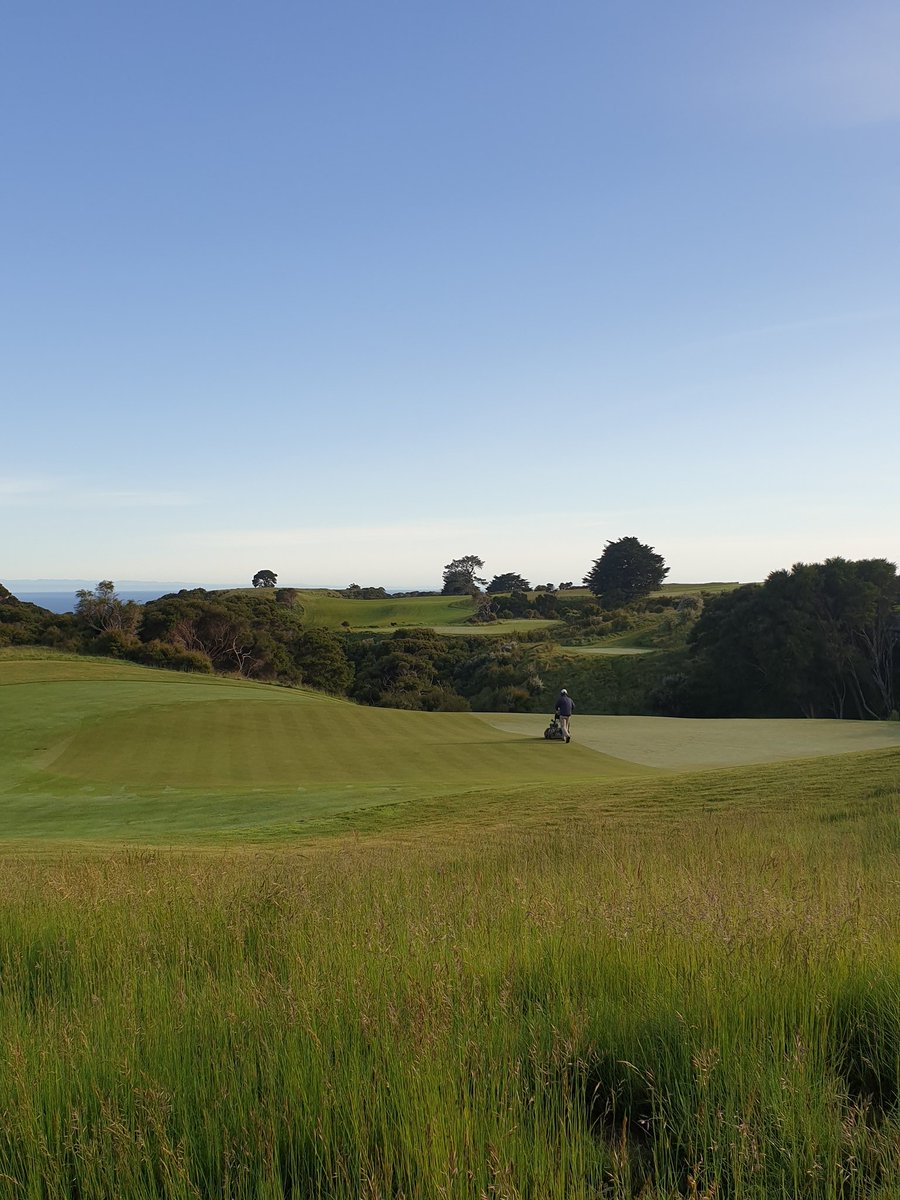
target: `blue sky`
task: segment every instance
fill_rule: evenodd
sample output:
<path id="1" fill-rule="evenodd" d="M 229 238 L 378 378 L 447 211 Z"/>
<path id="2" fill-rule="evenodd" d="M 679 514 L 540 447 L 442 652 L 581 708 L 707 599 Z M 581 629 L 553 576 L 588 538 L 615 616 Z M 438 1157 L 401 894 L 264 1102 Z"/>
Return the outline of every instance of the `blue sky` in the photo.
<path id="1" fill-rule="evenodd" d="M 450 558 L 477 552 L 491 574 L 515 569 L 538 581 L 581 578 L 608 539 L 634 534 L 664 554 L 674 580 L 759 579 L 775 568 L 834 555 L 900 557 L 896 470 L 900 412 L 900 9 L 895 3 L 560 2 L 410 2 L 100 3 L 6 6 L 0 28 L 0 123 L 5 183 L 0 191 L 0 576 L 242 581 L 264 566 L 295 585 L 436 586 Z"/>

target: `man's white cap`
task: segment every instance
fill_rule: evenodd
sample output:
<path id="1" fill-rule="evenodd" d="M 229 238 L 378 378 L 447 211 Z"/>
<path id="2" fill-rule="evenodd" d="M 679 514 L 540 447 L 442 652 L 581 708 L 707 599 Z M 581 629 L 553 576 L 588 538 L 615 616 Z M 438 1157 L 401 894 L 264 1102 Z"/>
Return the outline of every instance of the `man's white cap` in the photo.
<path id="1" fill-rule="evenodd" d="M 561 694 L 568 694 L 566 688 L 562 688 L 561 690 Z"/>

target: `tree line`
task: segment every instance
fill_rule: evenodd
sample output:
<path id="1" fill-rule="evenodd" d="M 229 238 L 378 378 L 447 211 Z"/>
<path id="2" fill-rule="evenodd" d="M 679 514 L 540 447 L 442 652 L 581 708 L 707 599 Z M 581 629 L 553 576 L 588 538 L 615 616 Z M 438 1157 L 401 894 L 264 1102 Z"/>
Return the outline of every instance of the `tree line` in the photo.
<path id="1" fill-rule="evenodd" d="M 583 583 L 597 598 L 602 607 L 609 609 L 619 608 L 642 598 L 660 588 L 669 570 L 662 556 L 656 553 L 653 547 L 640 542 L 638 538 L 631 536 L 607 542 L 603 551 L 584 576 Z M 558 588 L 552 583 L 539 585 L 534 589 L 525 577 L 516 572 L 507 572 L 494 576 L 490 581 L 478 574 L 485 566 L 479 555 L 469 554 L 453 560 L 444 566 L 442 595 L 478 595 L 482 586 L 488 594 L 525 593 L 534 590 L 552 592 Z M 558 586 L 559 592 L 572 589 L 573 581 L 562 581 Z"/>
<path id="2" fill-rule="evenodd" d="M 660 682 L 656 703 L 659 710 L 673 715 L 884 719 L 896 716 L 900 694 L 900 582 L 895 564 L 882 559 L 852 561 L 837 557 L 820 564 L 802 564 L 772 573 L 764 583 L 747 585 L 708 601 L 691 632 L 685 670 Z"/>
<path id="3" fill-rule="evenodd" d="M 230 592 L 184 591 L 141 605 L 120 599 L 111 580 L 79 593 L 75 613 L 59 615 L 20 601 L 0 585 L 0 645 L 43 645 L 182 670 L 229 673 L 273 683 L 308 686 L 367 703 L 409 708 L 535 710 L 546 704 L 546 680 L 564 667 L 592 697 L 590 711 L 705 717 L 816 717 L 886 719 L 896 715 L 900 696 L 900 581 L 895 564 L 883 559 L 851 561 L 837 557 L 818 564 L 800 564 L 717 596 L 638 596 L 598 572 L 592 597 L 523 588 L 525 578 L 495 576 L 476 597 L 473 620 L 540 615 L 556 623 L 499 638 L 443 637 L 426 628 L 362 634 L 318 628 L 305 622 L 301 593 L 290 587 Z M 648 619 L 667 631 L 659 652 L 633 660 L 578 660 L 554 658 L 556 643 L 585 644 L 641 626 Z M 351 585 L 343 595 L 384 598 L 386 591 Z M 501 592 L 497 579 L 517 585 Z M 605 567 L 603 554 L 593 568 Z"/>

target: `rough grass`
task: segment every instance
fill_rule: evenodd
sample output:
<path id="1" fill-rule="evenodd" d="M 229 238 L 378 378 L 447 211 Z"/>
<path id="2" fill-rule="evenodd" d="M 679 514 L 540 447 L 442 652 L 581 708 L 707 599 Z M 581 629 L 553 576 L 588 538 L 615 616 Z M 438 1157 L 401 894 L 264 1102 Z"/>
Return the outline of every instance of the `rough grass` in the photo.
<path id="1" fill-rule="evenodd" d="M 883 755 L 765 770 L 713 774 L 729 783 L 717 803 L 702 787 L 640 805 L 637 779 L 629 805 L 521 825 L 513 798 L 496 798 L 508 827 L 471 826 L 465 811 L 416 840 L 384 837 L 309 844 L 305 852 L 114 853 L 0 859 L 0 1196 L 140 1200 L 153 1197 L 462 1200 L 484 1197 L 562 1199 L 895 1200 L 900 1172 L 900 1036 L 897 776 Z"/>
<path id="2" fill-rule="evenodd" d="M 621 767 L 583 746 L 528 742 L 464 714 L 391 714 L 256 685 L 156 672 L 120 663 L 0 656 L 0 817 L 7 847 L 0 868 L 0 1199 L 83 1200 L 307 1200 L 896 1200 L 900 1166 L 900 750 L 696 772 Z M 510 747 L 534 751 L 560 771 L 591 761 L 593 774 L 543 784 L 527 777 L 538 761 L 502 780 Z M 343 780 L 389 743 L 408 784 L 347 788 Z M 313 771 L 320 789 L 302 797 L 283 788 L 285 768 Z M 499 776 L 462 790 L 452 782 L 462 763 L 470 777 L 494 764 Z M 181 840 L 181 851 L 114 846 L 129 841 Z M 389 724 L 351 726 L 349 713 Z"/>

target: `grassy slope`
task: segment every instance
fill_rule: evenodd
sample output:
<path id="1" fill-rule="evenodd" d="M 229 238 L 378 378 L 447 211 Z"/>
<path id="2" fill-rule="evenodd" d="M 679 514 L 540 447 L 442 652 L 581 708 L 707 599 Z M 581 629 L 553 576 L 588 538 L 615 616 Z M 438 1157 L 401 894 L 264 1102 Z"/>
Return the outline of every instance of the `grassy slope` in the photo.
<path id="1" fill-rule="evenodd" d="M 479 796 L 457 818 L 436 803 L 431 824 L 396 825 L 389 838 L 346 838 L 298 851 L 152 852 L 0 856 L 0 1112 L 0 1198 L 279 1200 L 283 1198 L 500 1200 L 896 1200 L 900 1165 L 900 1036 L 897 753 L 883 753 L 810 763 L 619 782 L 613 794 L 579 786 L 550 797 L 537 791 Z"/>
<path id="2" fill-rule="evenodd" d="M 60 656 L 33 661 L 7 657 L 0 661 L 0 839 L 127 840 L 161 843 L 222 839 L 280 839 L 325 832 L 406 828 L 478 811 L 547 814 L 578 797 L 577 805 L 615 809 L 626 793 L 652 805 L 666 796 L 725 786 L 722 780 L 687 784 L 657 774 L 660 769 L 695 770 L 700 766 L 745 763 L 898 745 L 897 727 L 819 722 L 680 722 L 650 719 L 578 718 L 576 741 L 567 746 L 542 740 L 543 717 L 406 712 L 360 707 L 306 692 Z"/>
<path id="3" fill-rule="evenodd" d="M 547 755 L 547 744 L 495 730 L 474 715 L 407 712 L 361 707 L 312 693 L 153 670 L 132 665 L 60 658 L 32 661 L 7 658 L 0 662 L 0 837 L 140 838 L 163 841 L 288 825 L 295 829 L 313 817 L 404 799 L 504 785 L 549 784 L 636 774 L 642 769 L 578 746 L 564 757 Z"/>
<path id="4" fill-rule="evenodd" d="M 336 630 L 347 624 L 352 632 L 390 631 L 394 628 L 431 628 L 439 633 L 452 636 L 500 635 L 521 629 L 526 630 L 551 626 L 556 622 L 541 620 L 508 620 L 482 625 L 466 623 L 475 610 L 471 598 L 457 596 L 390 597 L 384 600 L 349 600 L 326 588 L 297 591 L 298 602 L 302 607 L 302 624 Z M 237 592 L 245 591 L 270 598 L 275 603 L 274 591 L 250 589 L 233 589 Z"/>
<path id="5" fill-rule="evenodd" d="M 146 792 L 47 771 L 135 772 L 160 782 L 180 753 L 179 773 L 224 769 L 193 742 L 226 718 L 237 773 L 250 746 L 295 713 L 346 713 L 347 706 L 300 693 L 85 660 L 0 655 L 0 826 L 10 852 L 0 855 L 0 1197 L 154 1200 L 164 1197 L 472 1200 L 472 1196 L 594 1200 L 896 1200 L 900 1165 L 900 907 L 895 903 L 900 833 L 900 750 L 692 773 L 601 774 L 555 786 L 511 781 L 461 792 L 421 782 L 391 803 L 279 817 L 278 763 L 260 761 L 267 788 Z M 475 773 L 505 747 L 534 747 L 558 768 L 589 749 L 496 739 L 485 720 L 450 716 L 437 759 L 462 750 Z M 196 848 L 201 827 L 221 843 L 231 823 L 236 840 L 204 852 L 119 849 L 22 855 L 22 834 L 167 841 L 171 823 Z M 405 725 L 380 728 L 398 755 L 408 746 L 431 772 L 434 748 Z M 339 724 L 319 731 L 333 758 L 315 769 L 326 776 L 354 761 Z M 120 739 L 148 741 L 128 750 L 96 737 L 110 719 Z M 296 723 L 265 745 L 290 757 Z M 340 832 L 350 837 L 297 841 L 297 834 Z M 690 723 L 695 736 L 713 736 L 706 723 Z"/>
<path id="6" fill-rule="evenodd" d="M 303 608 L 303 623 L 337 629 L 343 621 L 348 621 L 352 628 L 368 628 L 389 627 L 394 623 L 403 626 L 455 625 L 465 622 L 474 610 L 470 597 L 445 596 L 394 598 L 383 600 L 350 600 L 324 590 L 305 590 L 298 593 L 298 599 Z"/>
<path id="7" fill-rule="evenodd" d="M 470 597 L 450 596 L 394 597 L 383 600 L 349 600 L 328 589 L 310 589 L 297 591 L 298 601 L 303 607 L 303 620 L 305 624 L 334 629 L 340 628 L 345 620 L 353 630 L 389 629 L 393 627 L 431 627 L 444 634 L 500 634 L 518 629 L 532 630 L 557 624 L 550 620 L 508 620 L 482 626 L 465 624 L 474 611 Z M 675 596 L 726 591 L 739 586 L 732 583 L 702 583 L 698 584 L 667 584 L 656 594 Z M 561 593 L 566 598 L 593 601 L 594 597 L 585 587 Z M 274 592 L 266 589 L 234 589 L 271 597 L 274 604 Z"/>
<path id="8" fill-rule="evenodd" d="M 676 596 L 695 595 L 703 593 L 716 594 L 732 591 L 742 585 L 737 582 L 711 582 L 691 584 L 673 582 L 665 584 L 653 595 L 668 596 Z"/>

